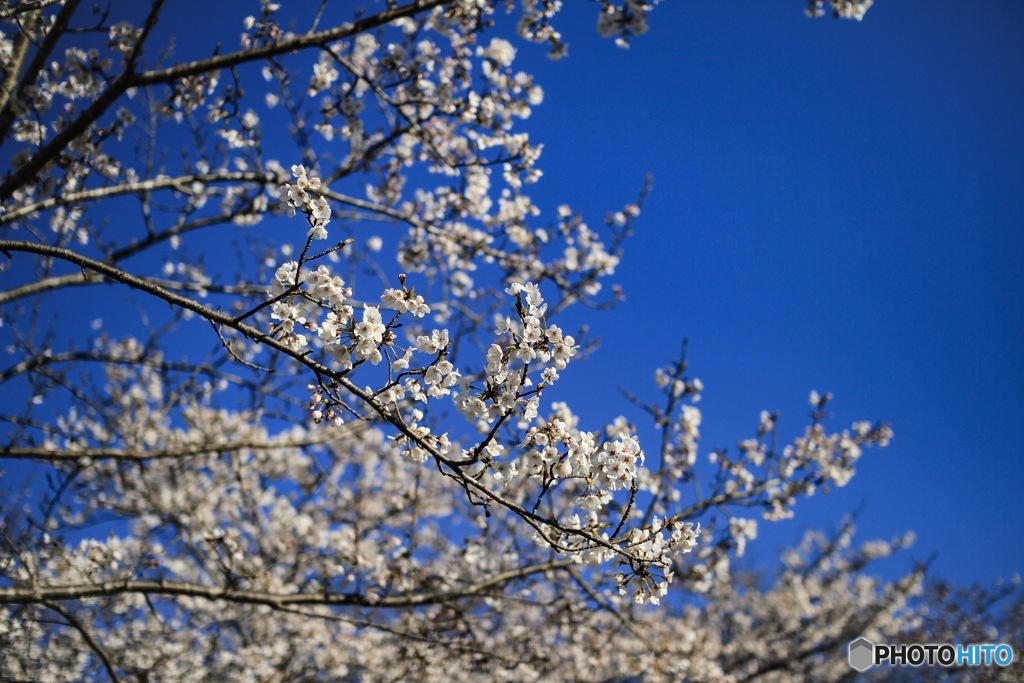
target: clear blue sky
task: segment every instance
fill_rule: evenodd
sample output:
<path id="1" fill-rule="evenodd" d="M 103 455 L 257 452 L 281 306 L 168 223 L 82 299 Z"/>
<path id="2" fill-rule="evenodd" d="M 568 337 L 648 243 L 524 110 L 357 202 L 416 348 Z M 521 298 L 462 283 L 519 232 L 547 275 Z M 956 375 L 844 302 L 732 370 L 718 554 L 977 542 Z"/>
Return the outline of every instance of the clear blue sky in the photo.
<path id="1" fill-rule="evenodd" d="M 987 1 L 919 3 L 879 0 L 862 23 L 805 19 L 801 2 L 703 2 L 666 0 L 653 13 L 650 32 L 625 52 L 592 36 L 592 7 L 570 8 L 572 20 L 562 22 L 571 44 L 569 60 L 545 64 L 540 50 L 520 52 L 545 87 L 546 100 L 528 123 L 546 144 L 539 195 L 593 211 L 592 220 L 630 197 L 648 170 L 656 185 L 619 275 L 629 300 L 614 311 L 594 318 L 594 331 L 605 343 L 585 372 L 567 373 L 581 396 L 602 397 L 589 414 L 624 409 L 612 386 L 633 386 L 688 339 L 691 368 L 706 384 L 702 448 L 729 447 L 752 435 L 760 409 L 781 410 L 781 434 L 793 437 L 806 423 L 808 390 L 833 391 L 837 428 L 857 419 L 887 419 L 897 434 L 888 450 L 868 451 L 851 485 L 797 507 L 797 516 L 756 547 L 755 559 L 773 563 L 773 547 L 809 528 L 832 525 L 861 503 L 860 536 L 889 537 L 911 528 L 918 533 L 915 560 L 938 553 L 934 571 L 957 581 L 985 580 L 1024 570 L 1024 460 L 1019 443 L 1024 421 L 1024 4 Z"/>

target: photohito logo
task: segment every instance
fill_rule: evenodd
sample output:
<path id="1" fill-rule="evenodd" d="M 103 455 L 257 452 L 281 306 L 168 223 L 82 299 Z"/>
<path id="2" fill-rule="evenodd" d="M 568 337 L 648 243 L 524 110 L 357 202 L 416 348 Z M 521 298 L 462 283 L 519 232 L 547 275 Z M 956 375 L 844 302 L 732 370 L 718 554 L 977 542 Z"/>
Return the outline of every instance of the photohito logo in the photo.
<path id="1" fill-rule="evenodd" d="M 875 644 L 862 637 L 848 644 L 849 665 L 854 669 L 861 672 L 875 665 L 887 663 L 896 666 L 904 666 L 939 665 L 944 667 L 961 666 L 989 666 L 994 665 L 1005 667 L 1012 663 L 1014 656 L 1013 648 L 1006 644 L 971 644 L 967 645 L 941 644 Z"/>

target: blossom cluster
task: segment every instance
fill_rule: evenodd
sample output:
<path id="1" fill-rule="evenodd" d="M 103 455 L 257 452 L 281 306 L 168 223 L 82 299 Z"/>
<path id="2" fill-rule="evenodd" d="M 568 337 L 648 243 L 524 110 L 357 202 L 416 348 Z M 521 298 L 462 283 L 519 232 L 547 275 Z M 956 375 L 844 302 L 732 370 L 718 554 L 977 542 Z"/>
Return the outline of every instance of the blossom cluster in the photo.
<path id="1" fill-rule="evenodd" d="M 375 342 L 379 344 L 383 337 L 379 311 L 371 306 L 363 310 L 363 324 L 357 328 L 354 323 L 354 309 L 350 302 L 352 291 L 340 276 L 333 274 L 327 265 L 321 264 L 314 270 L 300 266 L 297 261 L 288 261 L 278 267 L 268 290 L 271 304 L 271 330 L 275 337 L 294 350 L 300 351 L 309 345 L 311 333 L 325 346 L 339 368 L 343 370 L 351 367 L 351 350 L 357 350 L 360 358 L 368 359 L 379 354 Z M 346 335 L 355 342 L 352 349 L 344 343 Z"/>
<path id="2" fill-rule="evenodd" d="M 504 343 L 492 343 L 487 350 L 481 390 L 475 392 L 469 379 L 463 382 L 455 399 L 456 408 L 470 421 L 487 424 L 502 416 L 508 416 L 521 405 L 524 420 L 530 421 L 536 417 L 538 401 L 534 398 L 524 399 L 527 394 L 538 393 L 543 387 L 552 385 L 559 378 L 558 371 L 565 368 L 578 349 L 573 336 L 564 334 L 558 326 L 545 321 L 546 305 L 537 284 L 528 283 L 511 283 L 506 292 L 515 297 L 517 317 L 515 322 L 508 316 L 499 321 L 495 333 Z M 529 376 L 531 362 L 545 365 L 540 374 L 541 382 L 536 392 L 530 392 L 533 381 Z"/>
<path id="3" fill-rule="evenodd" d="M 305 213 L 310 224 L 309 237 L 315 240 L 322 240 L 327 238 L 326 226 L 331 221 L 331 208 L 325 197 L 316 193 L 321 187 L 321 179 L 317 176 L 307 176 L 307 172 L 303 165 L 293 165 L 291 170 L 296 180 L 294 184 L 285 184 L 284 189 L 289 215 L 294 216 L 297 210 Z"/>
<path id="4" fill-rule="evenodd" d="M 825 13 L 825 8 L 827 4 L 836 18 L 862 20 L 866 13 L 873 4 L 874 0 L 808 0 L 807 15 L 813 18 L 822 17 Z"/>
<path id="5" fill-rule="evenodd" d="M 643 35 L 648 29 L 647 18 L 657 0 L 652 3 L 645 0 L 625 0 L 622 6 L 617 6 L 608 1 L 603 2 L 597 29 L 599 34 L 604 37 L 616 37 L 616 43 L 621 47 L 628 47 L 630 37 Z"/>
<path id="6" fill-rule="evenodd" d="M 545 481 L 576 479 L 585 485 L 575 503 L 583 510 L 593 512 L 599 510 L 611 501 L 613 491 L 634 488 L 637 475 L 637 466 L 643 463 L 644 455 L 635 436 L 625 435 L 599 446 L 596 434 L 574 429 L 562 419 L 566 406 L 560 404 L 555 406 L 557 413 L 538 427 L 533 427 L 527 432 L 524 445 L 528 447 L 524 460 L 525 470 L 532 476 Z"/>

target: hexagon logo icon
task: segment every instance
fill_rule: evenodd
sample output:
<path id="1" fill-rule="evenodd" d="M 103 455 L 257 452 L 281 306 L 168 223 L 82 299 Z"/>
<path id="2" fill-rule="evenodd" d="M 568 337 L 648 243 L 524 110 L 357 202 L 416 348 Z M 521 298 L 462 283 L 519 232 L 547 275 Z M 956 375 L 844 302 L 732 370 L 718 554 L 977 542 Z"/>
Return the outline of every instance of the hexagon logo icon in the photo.
<path id="1" fill-rule="evenodd" d="M 849 644 L 849 663 L 852 668 L 860 672 L 864 671 L 873 665 L 873 658 L 874 644 L 862 637 Z"/>

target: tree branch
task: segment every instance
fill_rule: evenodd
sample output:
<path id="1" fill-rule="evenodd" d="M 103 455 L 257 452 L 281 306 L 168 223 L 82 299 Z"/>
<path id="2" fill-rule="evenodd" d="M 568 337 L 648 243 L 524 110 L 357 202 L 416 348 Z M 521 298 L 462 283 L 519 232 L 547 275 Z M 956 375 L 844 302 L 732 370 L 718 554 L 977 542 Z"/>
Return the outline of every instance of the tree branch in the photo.
<path id="1" fill-rule="evenodd" d="M 276 609 L 299 605 L 347 606 L 373 608 L 402 608 L 451 602 L 456 599 L 474 596 L 512 581 L 536 574 L 566 569 L 574 564 L 569 560 L 560 560 L 509 570 L 492 576 L 486 580 L 458 589 L 425 593 L 400 595 L 375 599 L 359 593 L 332 594 L 328 593 L 270 593 L 229 588 L 204 586 L 192 583 L 160 580 L 141 580 L 107 581 L 97 584 L 18 587 L 0 587 L 0 604 L 33 604 L 131 594 L 140 594 L 198 598 L 214 601 L 221 600 L 238 604 L 266 605 Z"/>
<path id="2" fill-rule="evenodd" d="M 78 632 L 89 647 L 100 659 L 111 680 L 115 683 L 120 683 L 120 680 L 112 663 L 109 656 L 99 643 L 89 632 L 77 617 L 69 611 L 57 604 L 50 602 L 45 602 L 44 605 L 49 609 L 55 612 L 65 619 L 71 627 Z"/>
<path id="3" fill-rule="evenodd" d="M 262 47 L 252 48 L 168 68 L 139 73 L 126 71 L 116 78 L 103 93 L 73 121 L 64 128 L 22 166 L 18 167 L 0 186 L 0 201 L 5 201 L 53 160 L 105 113 L 128 89 L 172 82 L 182 78 L 272 57 L 324 44 L 366 32 L 402 17 L 413 15 L 444 4 L 451 0 L 416 0 L 410 4 L 386 10 L 378 14 L 328 30 L 287 39 Z"/>
<path id="4" fill-rule="evenodd" d="M 7 89 L 5 81 L 4 93 L 0 110 L 0 144 L 7 138 L 7 134 L 16 115 L 16 102 L 22 99 L 27 88 L 35 81 L 60 38 L 64 35 L 67 25 L 81 0 L 66 0 L 60 11 L 56 16 L 53 25 L 48 28 L 46 35 L 20 80 L 15 92 L 13 88 L 13 80 L 16 78 L 21 65 L 16 59 L 7 75 L 11 82 L 11 90 Z M 34 9 L 38 9 L 53 3 L 49 2 L 36 3 Z M 19 9 L 19 13 L 26 11 L 23 4 Z M 37 12 L 33 19 L 37 21 L 39 17 Z"/>
<path id="5" fill-rule="evenodd" d="M 253 182 L 265 184 L 281 182 L 274 173 L 240 172 L 220 171 L 209 173 L 189 174 L 175 177 L 161 176 L 148 180 L 51 195 L 45 199 L 18 207 L 0 215 L 0 225 L 8 223 L 25 216 L 29 216 L 56 206 L 65 206 L 81 202 L 128 194 L 137 194 L 166 189 L 171 189 L 186 193 L 191 193 L 189 186 L 195 182 L 206 184 L 225 182 Z"/>
<path id="6" fill-rule="evenodd" d="M 202 444 L 180 448 L 142 450 L 107 448 L 97 448 L 57 450 L 35 447 L 11 447 L 0 449 L 0 459 L 11 459 L 34 460 L 52 462 L 89 460 L 110 460 L 143 462 L 153 460 L 182 458 L 213 454 L 228 451 L 300 448 L 328 443 L 333 437 L 326 436 L 318 439 L 312 439 L 253 442 L 248 441 Z"/>
<path id="7" fill-rule="evenodd" d="M 422 448 L 437 462 L 448 468 L 443 474 L 456 480 L 467 489 L 472 489 L 487 499 L 513 512 L 526 521 L 554 547 L 558 547 L 555 541 L 547 536 L 541 527 L 547 527 L 563 534 L 582 538 L 595 547 L 600 546 L 630 560 L 635 559 L 627 550 L 586 530 L 570 527 L 554 519 L 533 512 L 506 498 L 467 473 L 457 462 L 444 455 L 432 444 L 410 428 L 398 414 L 388 409 L 372 391 L 362 389 L 347 378 L 346 373 L 334 370 L 314 360 L 306 353 L 297 351 L 271 336 L 224 313 L 172 292 L 150 281 L 128 273 L 111 265 L 91 259 L 65 248 L 20 241 L 0 240 L 0 251 L 35 253 L 65 260 L 157 297 L 198 314 L 211 322 L 236 330 L 252 340 L 292 358 L 321 376 L 329 377 L 367 405 L 408 439 Z"/>
<path id="8" fill-rule="evenodd" d="M 63 0 L 30 0 L 13 5 L 6 4 L 8 5 L 5 9 L 0 9 L 0 19 L 8 19 L 17 15 L 31 11 L 41 9 L 60 2 Z"/>

